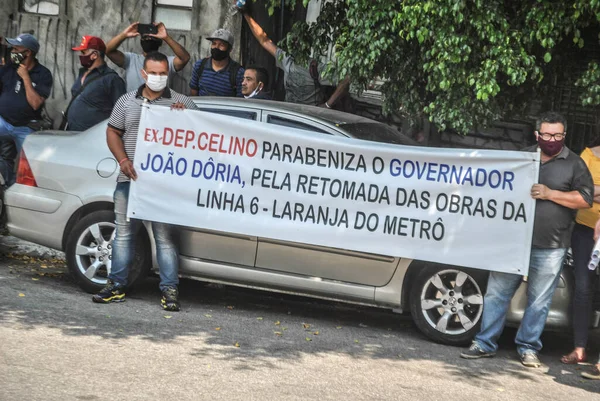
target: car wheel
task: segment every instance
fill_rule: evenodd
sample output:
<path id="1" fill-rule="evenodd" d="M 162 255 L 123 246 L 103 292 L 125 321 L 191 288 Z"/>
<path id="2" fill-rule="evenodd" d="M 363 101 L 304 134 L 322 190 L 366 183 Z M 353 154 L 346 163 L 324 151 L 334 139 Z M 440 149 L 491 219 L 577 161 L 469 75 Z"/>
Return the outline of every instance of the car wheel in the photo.
<path id="1" fill-rule="evenodd" d="M 113 212 L 108 210 L 99 210 L 88 214 L 77 222 L 72 229 L 67 240 L 66 251 L 67 264 L 71 274 L 82 289 L 90 293 L 95 293 L 105 286 L 112 267 L 112 251 L 113 241 L 116 233 Z M 129 270 L 128 287 L 133 287 L 148 274 L 151 264 L 151 258 L 147 236 L 144 230 L 140 230 L 136 243 L 136 250 L 132 265 Z"/>
<path id="2" fill-rule="evenodd" d="M 464 345 L 470 342 L 479 328 L 483 310 L 483 292 L 487 278 L 487 272 L 452 267 L 438 266 L 424 267 L 417 275 L 410 293 L 410 303 L 411 313 L 418 328 L 428 337 L 437 342 L 450 345 Z"/>

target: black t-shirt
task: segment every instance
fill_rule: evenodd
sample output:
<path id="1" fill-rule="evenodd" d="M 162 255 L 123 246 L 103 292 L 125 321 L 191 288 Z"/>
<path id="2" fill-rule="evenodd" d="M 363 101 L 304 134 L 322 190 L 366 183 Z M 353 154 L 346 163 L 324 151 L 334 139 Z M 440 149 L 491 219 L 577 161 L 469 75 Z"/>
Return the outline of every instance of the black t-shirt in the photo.
<path id="1" fill-rule="evenodd" d="M 587 166 L 581 157 L 564 146 L 560 153 L 552 159 L 540 165 L 539 182 L 551 189 L 565 192 L 576 191 L 580 193 L 585 201 L 591 206 L 593 202 L 594 184 Z M 571 234 L 575 221 L 576 210 L 565 207 L 548 200 L 537 200 L 532 243 L 533 248 L 548 248 L 552 249 L 569 247 Z M 529 151 L 536 151 L 537 145 L 525 150 Z"/>
<path id="2" fill-rule="evenodd" d="M 0 116 L 9 123 L 15 126 L 25 126 L 32 120 L 39 119 L 40 110 L 34 110 L 27 101 L 25 88 L 22 80 L 17 73 L 17 69 L 15 65 L 7 65 L 0 68 L 0 80 L 1 84 L 0 93 Z M 35 91 L 42 97 L 47 98 L 50 94 L 53 82 L 52 75 L 48 69 L 39 63 L 37 63 L 29 73 Z"/>

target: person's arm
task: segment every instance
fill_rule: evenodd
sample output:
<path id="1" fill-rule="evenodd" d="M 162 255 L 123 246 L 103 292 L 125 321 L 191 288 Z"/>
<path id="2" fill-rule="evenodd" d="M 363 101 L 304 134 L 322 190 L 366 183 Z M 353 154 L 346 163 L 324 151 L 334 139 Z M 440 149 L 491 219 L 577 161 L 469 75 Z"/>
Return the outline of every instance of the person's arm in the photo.
<path id="1" fill-rule="evenodd" d="M 114 63 L 119 67 L 123 68 L 125 59 L 124 55 L 121 51 L 117 50 L 124 40 L 132 37 L 139 36 L 137 29 L 139 22 L 135 22 L 127 27 L 125 30 L 114 37 L 106 44 L 106 56 Z"/>
<path id="2" fill-rule="evenodd" d="M 122 138 L 123 133 L 112 126 L 108 125 L 106 134 L 107 136 L 107 143 L 110 150 L 113 155 L 119 164 L 120 170 L 128 177 L 133 180 L 137 180 L 137 174 L 133 166 L 133 163 L 129 160 L 125 151 L 124 144 Z"/>
<path id="3" fill-rule="evenodd" d="M 350 82 L 350 78 L 346 77 L 339 83 L 333 93 L 325 103 L 320 106 L 328 108 L 332 108 L 339 98 L 347 94 L 349 90 Z"/>
<path id="4" fill-rule="evenodd" d="M 600 219 L 598 219 L 595 226 L 594 233 L 594 240 L 596 240 L 597 241 L 600 236 Z"/>
<path id="5" fill-rule="evenodd" d="M 600 203 L 600 186 L 598 185 L 594 185 L 594 202 L 596 203 Z"/>
<path id="6" fill-rule="evenodd" d="M 155 37 L 163 40 L 172 50 L 175 55 L 175 59 L 173 60 L 173 64 L 176 71 L 180 71 L 186 66 L 190 59 L 190 55 L 185 48 L 172 38 L 168 34 L 165 26 L 161 21 L 159 24 L 155 23 L 158 29 L 157 34 L 150 34 L 149 36 Z"/>
<path id="7" fill-rule="evenodd" d="M 249 26 L 251 31 L 253 35 L 262 47 L 269 53 L 274 57 L 276 57 L 276 52 L 277 48 L 275 44 L 268 37 L 262 28 L 250 15 L 245 12 L 243 12 L 244 17 Z"/>
<path id="8" fill-rule="evenodd" d="M 18 75 L 21 77 L 25 89 L 27 102 L 34 110 L 38 110 L 42 106 L 45 101 L 45 98 L 39 94 L 33 86 L 27 67 L 22 63 L 17 70 Z"/>
<path id="9" fill-rule="evenodd" d="M 116 74 L 111 74 L 110 93 L 110 97 L 114 106 L 120 97 L 126 93 L 126 88 L 125 83 L 121 77 Z"/>

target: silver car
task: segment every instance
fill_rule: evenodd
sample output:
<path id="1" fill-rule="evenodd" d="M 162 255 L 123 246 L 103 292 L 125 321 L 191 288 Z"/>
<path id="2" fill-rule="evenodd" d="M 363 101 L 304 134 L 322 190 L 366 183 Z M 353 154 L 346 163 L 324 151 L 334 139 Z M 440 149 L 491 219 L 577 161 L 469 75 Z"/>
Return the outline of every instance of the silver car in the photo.
<path id="1" fill-rule="evenodd" d="M 448 344 L 461 345 L 469 341 L 478 329 L 483 309 L 482 301 L 487 279 L 487 271 L 368 253 L 188 227 L 180 227 L 180 276 L 200 280 L 249 287 L 392 309 L 397 312 L 410 311 L 419 329 L 432 340 Z M 29 136 L 25 142 L 18 169 L 18 180 L 5 194 L 9 230 L 14 236 L 65 252 L 70 272 L 84 291 L 95 292 L 105 284 L 111 267 L 111 245 L 114 235 L 113 193 L 119 166 L 107 147 L 105 137 L 106 121 L 83 132 L 42 131 Z M 366 118 L 316 107 L 269 101 L 203 97 L 194 99 L 200 110 L 282 126 L 304 129 L 315 135 L 332 135 L 398 144 L 415 145 L 414 141 L 388 126 Z M 569 324 L 568 309 L 572 290 L 570 270 L 565 270 L 555 294 L 547 328 L 563 328 Z M 157 269 L 147 224 L 139 235 L 134 263 L 128 280 L 133 286 L 145 277 L 151 268 Z M 525 305 L 524 284 L 510 306 L 509 324 L 518 324 Z"/>

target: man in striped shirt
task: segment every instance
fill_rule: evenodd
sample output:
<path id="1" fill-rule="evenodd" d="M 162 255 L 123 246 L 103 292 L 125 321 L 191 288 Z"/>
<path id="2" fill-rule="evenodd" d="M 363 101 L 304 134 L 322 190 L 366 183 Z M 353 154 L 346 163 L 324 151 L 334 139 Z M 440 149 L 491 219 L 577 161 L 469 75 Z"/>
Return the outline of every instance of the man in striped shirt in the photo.
<path id="1" fill-rule="evenodd" d="M 213 96 L 242 97 L 242 82 L 244 74 L 244 70 L 237 61 L 232 60 L 230 56 L 234 42 L 234 38 L 230 31 L 221 28 L 217 30 L 207 39 L 211 41 L 211 57 L 200 60 L 195 63 L 193 67 L 191 80 L 189 85 L 191 89 L 191 96 Z"/>
<path id="2" fill-rule="evenodd" d="M 142 108 L 142 103 L 169 106 L 173 109 L 197 109 L 192 100 L 185 96 L 170 90 L 167 86 L 169 67 L 167 56 L 158 52 L 152 52 L 145 56 L 142 73 L 145 83 L 136 90 L 127 93 L 119 98 L 111 114 L 107 129 L 107 144 L 121 167 L 114 196 L 116 235 L 113 243 L 112 266 L 107 285 L 97 294 L 93 295 L 93 301 L 97 303 L 124 302 L 129 270 L 135 254 L 135 239 L 142 222 L 136 219 L 127 219 L 126 214 L 129 194 L 130 180 L 136 180 L 137 176 L 133 163 Z M 181 310 L 178 299 L 178 253 L 171 227 L 167 224 L 152 222 L 152 229 L 156 245 L 156 250 L 160 276 L 160 287 L 162 294 L 161 304 L 164 310 L 175 311 Z"/>

